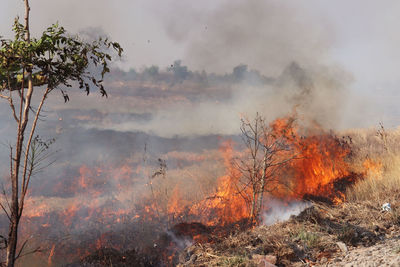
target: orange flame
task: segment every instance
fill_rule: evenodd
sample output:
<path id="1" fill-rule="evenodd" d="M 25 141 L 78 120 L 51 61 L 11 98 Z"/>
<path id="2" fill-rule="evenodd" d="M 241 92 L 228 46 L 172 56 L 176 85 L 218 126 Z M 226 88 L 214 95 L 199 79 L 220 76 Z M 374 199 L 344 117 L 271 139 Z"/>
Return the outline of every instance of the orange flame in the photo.
<path id="1" fill-rule="evenodd" d="M 54 255 L 55 249 L 55 244 L 53 244 L 49 254 L 48 261 L 48 266 L 52 266 L 52 259 Z"/>
<path id="2" fill-rule="evenodd" d="M 336 194 L 333 187 L 335 181 L 350 175 L 349 166 L 346 159 L 350 152 L 350 147 L 345 143 L 340 142 L 334 135 L 326 133 L 320 129 L 316 129 L 317 134 L 306 136 L 301 136 L 298 129 L 293 126 L 293 120 L 290 118 L 276 119 L 271 125 L 277 135 L 284 135 L 293 149 L 292 153 L 294 159 L 290 161 L 289 166 L 286 171 L 284 179 L 281 179 L 282 184 L 286 184 L 287 189 L 281 186 L 279 195 L 282 197 L 287 196 L 297 198 L 301 198 L 306 195 L 325 196 L 330 193 Z"/>
<path id="3" fill-rule="evenodd" d="M 368 158 L 362 163 L 364 170 L 365 174 L 370 175 L 372 175 L 376 177 L 381 177 L 382 175 L 383 170 L 383 166 L 382 162 L 379 161 L 375 161 L 369 158 Z"/>
<path id="4" fill-rule="evenodd" d="M 140 166 L 131 167 L 129 163 L 124 163 L 119 166 L 105 166 L 101 168 L 91 168 L 83 164 L 68 190 L 80 194 L 57 214 L 66 228 L 73 227 L 77 217 L 86 224 L 93 220 L 104 222 L 108 218 L 107 225 L 102 225 L 102 230 L 112 229 L 112 224 L 122 224 L 126 222 L 139 222 L 143 224 L 168 220 L 168 223 L 190 219 L 201 222 L 209 226 L 224 225 L 238 222 L 248 217 L 250 212 L 249 204 L 242 195 L 251 195 L 250 188 L 238 188 L 242 178 L 242 173 L 234 162 L 234 159 L 244 155 L 247 151 L 235 151 L 233 141 L 226 141 L 221 144 L 220 153 L 226 173 L 218 178 L 215 193 L 204 197 L 204 199 L 195 203 L 183 199 L 184 192 L 178 185 L 173 188 L 172 192 L 163 203 L 159 203 L 162 198 L 152 189 L 150 184 L 141 191 L 152 192 L 139 195 L 140 207 L 119 204 L 121 199 L 125 195 L 133 195 L 129 191 L 132 187 L 126 186 L 132 183 L 134 174 L 138 175 L 146 172 L 145 168 Z M 277 174 L 272 184 L 266 185 L 276 189 L 271 194 L 276 197 L 283 199 L 301 199 L 308 195 L 329 197 L 336 203 L 344 200 L 344 195 L 335 191 L 334 183 L 351 174 L 346 160 L 350 153 L 350 147 L 345 143 L 340 142 L 335 136 L 320 129 L 315 129 L 314 133 L 303 136 L 291 117 L 274 120 L 270 126 L 276 138 L 284 137 L 291 149 L 280 156 L 293 158 Z M 43 202 L 35 207 L 27 216 L 32 219 L 43 217 L 52 211 L 47 203 Z M 198 157 L 187 154 L 176 154 L 170 153 L 169 157 L 180 158 L 188 158 L 194 161 L 203 161 L 205 157 Z M 93 248 L 101 248 L 108 244 L 106 235 L 92 241 Z M 111 186 L 119 192 L 111 201 L 104 198 L 104 193 Z M 363 166 L 370 171 L 381 169 L 381 165 L 367 160 Z M 49 265 L 51 265 L 55 253 L 56 247 L 53 245 L 48 258 Z M 208 240 L 198 233 L 193 240 Z M 80 198 L 81 195 L 90 195 L 89 199 L 85 197 Z M 44 225 L 48 226 L 50 222 L 46 222 Z M 111 205 L 104 205 L 109 201 Z"/>

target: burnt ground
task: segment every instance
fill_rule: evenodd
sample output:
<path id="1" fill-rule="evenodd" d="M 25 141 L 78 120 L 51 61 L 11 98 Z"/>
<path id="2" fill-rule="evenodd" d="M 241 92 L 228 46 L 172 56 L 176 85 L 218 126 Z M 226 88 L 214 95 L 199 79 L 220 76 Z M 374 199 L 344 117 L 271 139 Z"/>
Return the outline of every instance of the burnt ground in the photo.
<path id="1" fill-rule="evenodd" d="M 185 248 L 192 246 L 194 244 L 209 244 L 221 242 L 227 236 L 236 234 L 251 228 L 246 219 L 232 224 L 219 226 L 207 226 L 197 222 L 187 223 L 179 223 L 167 230 L 154 241 L 151 246 L 148 245 L 140 248 L 140 250 L 132 249 L 124 251 L 123 249 L 117 249 L 110 247 L 103 247 L 93 252 L 89 255 L 69 264 L 64 265 L 64 267 L 73 267 L 84 266 L 88 267 L 103 266 L 115 266 L 119 267 L 132 266 L 177 266 L 181 260 L 181 255 Z"/>
<path id="2" fill-rule="evenodd" d="M 287 221 L 268 226 L 257 226 L 253 227 L 245 224 L 244 222 L 222 227 L 208 227 L 199 223 L 181 223 L 174 226 L 158 239 L 153 246 L 140 251 L 130 250 L 126 251 L 108 248 L 102 248 L 75 263 L 67 265 L 65 267 L 84 266 L 207 266 L 256 266 L 261 259 L 269 259 L 277 266 L 310 266 L 322 264 L 336 265 L 343 255 L 343 245 L 350 251 L 362 248 L 369 248 L 391 239 L 400 234 L 400 217 L 397 205 L 392 205 L 392 210 L 387 212 L 382 211 L 380 204 L 371 202 L 349 203 L 334 206 L 315 202 L 312 206 L 306 209 L 297 216 L 293 216 Z"/>
<path id="3" fill-rule="evenodd" d="M 180 266 L 257 266 L 260 258 L 269 259 L 277 266 L 310 266 L 318 264 L 329 264 L 342 255 L 344 247 L 350 250 L 360 248 L 368 248 L 380 243 L 385 240 L 392 238 L 400 233 L 400 222 L 397 207 L 392 207 L 392 211 L 386 212 L 382 211 L 379 203 L 362 202 L 364 203 L 346 203 L 336 206 L 316 203 L 302 212 L 299 216 L 293 217 L 288 221 L 269 226 L 259 226 L 252 229 L 227 236 L 213 243 L 197 243 L 185 249 L 180 255 Z"/>
<path id="4" fill-rule="evenodd" d="M 349 250 L 373 246 L 400 233 L 400 205 L 392 202 L 392 210 L 387 212 L 381 210 L 381 203 L 373 203 L 368 201 L 347 203 L 335 205 L 329 200 L 333 197 L 319 199 L 311 195 L 308 199 L 313 202 L 312 206 L 306 209 L 297 216 L 293 216 L 287 221 L 268 226 L 254 226 L 249 224 L 244 220 L 233 224 L 211 227 L 196 222 L 176 224 L 159 237 L 150 245 L 145 246 L 138 250 L 132 249 L 128 250 L 107 248 L 101 248 L 67 267 L 78 266 L 192 266 L 257 266 L 260 260 L 267 260 L 278 266 L 307 266 L 337 262 L 343 251 L 344 247 Z M 352 183 L 359 178 L 355 176 L 350 176 L 333 185 L 339 192 L 343 184 Z"/>

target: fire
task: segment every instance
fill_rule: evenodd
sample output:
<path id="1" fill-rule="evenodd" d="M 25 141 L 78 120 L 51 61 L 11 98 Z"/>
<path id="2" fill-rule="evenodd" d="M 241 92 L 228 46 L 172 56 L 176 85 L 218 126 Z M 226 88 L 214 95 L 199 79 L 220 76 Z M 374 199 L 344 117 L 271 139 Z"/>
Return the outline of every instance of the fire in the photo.
<path id="1" fill-rule="evenodd" d="M 54 255 L 55 248 L 55 244 L 53 244 L 48 257 L 48 266 L 52 266 L 52 259 Z"/>
<path id="2" fill-rule="evenodd" d="M 383 168 L 383 164 L 379 161 L 375 161 L 369 158 L 366 158 L 362 165 L 363 165 L 364 171 L 366 175 L 371 175 L 375 177 L 382 177 Z"/>
<path id="3" fill-rule="evenodd" d="M 26 213 L 25 214 L 25 215 L 27 218 L 42 217 L 49 213 L 51 210 L 51 209 L 47 203 L 42 201 L 38 203 L 38 202 L 31 203 L 33 202 L 28 200 L 27 205 L 28 208 Z"/>
<path id="4" fill-rule="evenodd" d="M 168 205 L 167 210 L 168 208 L 168 213 L 171 219 L 171 221 L 175 221 L 183 214 L 185 206 L 186 206 L 180 195 L 178 186 L 175 186 L 172 195 L 169 199 L 168 201 Z"/>
<path id="5" fill-rule="evenodd" d="M 208 198 L 194 206 L 191 210 L 193 214 L 203 213 L 207 215 L 202 218 L 206 219 L 203 222 L 207 225 L 223 225 L 236 222 L 247 217 L 249 213 L 248 206 L 243 198 L 238 191 L 237 185 L 241 175 L 240 171 L 234 166 L 233 161 L 234 153 L 232 141 L 227 141 L 221 144 L 220 150 L 223 156 L 224 164 L 227 174 L 218 178 L 218 184 L 215 195 Z"/>
<path id="6" fill-rule="evenodd" d="M 326 188 L 326 186 L 331 185 L 338 179 L 349 175 L 349 166 L 345 160 L 350 151 L 349 147 L 341 144 L 334 138 L 330 135 L 323 134 L 325 135 L 310 137 L 304 140 L 300 144 L 297 148 L 301 156 L 298 161 L 293 161 L 292 165 L 296 172 L 295 178 L 296 180 L 296 193 L 301 195 L 308 194 L 321 195 L 325 193 L 324 190 L 331 190 L 334 188 L 330 187 Z"/>
<path id="7" fill-rule="evenodd" d="M 294 123 L 293 117 L 276 119 L 270 124 L 273 134 L 276 138 L 284 137 L 291 149 L 284 152 L 279 152 L 278 157 L 292 158 L 286 165 L 280 166 L 281 170 L 275 172 L 277 177 L 271 178 L 266 187 L 275 189 L 268 193 L 275 197 L 286 200 L 301 199 L 307 196 L 324 197 L 335 203 L 342 202 L 345 198 L 343 193 L 336 190 L 335 183 L 351 175 L 347 158 L 351 151 L 348 144 L 340 141 L 337 137 L 320 129 L 316 129 L 313 134 L 306 136 L 300 135 L 300 130 Z M 234 163 L 234 158 L 246 155 L 247 151 L 234 151 L 232 142 L 224 142 L 220 149 L 224 162 L 226 174 L 218 178 L 218 183 L 216 193 L 205 200 L 193 206 L 191 212 L 198 215 L 206 225 L 224 225 L 236 222 L 249 217 L 250 211 L 249 203 L 245 200 L 244 195 L 251 195 L 250 187 L 240 187 L 242 173 Z"/>
<path id="8" fill-rule="evenodd" d="M 284 138 L 291 149 L 279 152 L 276 157 L 287 158 L 292 158 L 286 165 L 275 167 L 282 169 L 274 172 L 277 177 L 271 178 L 267 187 L 274 189 L 270 192 L 272 196 L 288 200 L 301 199 L 307 196 L 322 197 L 328 197 L 333 203 L 338 203 L 344 200 L 344 194 L 335 188 L 335 183 L 351 175 L 347 159 L 351 151 L 347 143 L 340 141 L 337 137 L 318 128 L 314 129 L 308 136 L 300 134 L 300 130 L 292 117 L 278 118 L 269 125 L 275 138 Z M 239 184 L 242 174 L 233 163 L 234 153 L 232 143 L 227 142 L 220 146 L 227 174 L 218 179 L 217 193 L 211 198 L 200 205 L 214 211 L 215 219 L 206 221 L 207 225 L 227 224 L 241 220 L 249 217 L 249 205 L 243 196 L 251 194 L 248 187 L 239 189 Z M 249 151 L 242 151 L 240 157 Z"/>
<path id="9" fill-rule="evenodd" d="M 106 247 L 116 248 L 121 245 L 111 242 L 113 234 L 105 235 L 123 227 L 136 227 L 140 224 L 140 229 L 148 228 L 154 238 L 156 233 L 172 228 L 176 223 L 198 222 L 210 228 L 229 226 L 249 218 L 250 212 L 249 200 L 244 197 L 251 195 L 250 188 L 242 186 L 243 170 L 239 169 L 235 161 L 245 156 L 248 151 L 242 150 L 235 150 L 236 146 L 232 141 L 223 141 L 219 149 L 219 157 L 213 161 L 223 163 L 224 174 L 216 178 L 216 184 L 213 192 L 203 193 L 203 199 L 194 201 L 187 199 L 187 194 L 179 184 L 169 184 L 168 176 L 163 178 L 151 178 L 151 172 L 144 166 L 123 162 L 119 165 L 81 166 L 66 186 L 56 185 L 61 195 L 67 193 L 68 198 L 60 198 L 57 209 L 47 202 L 43 201 L 35 205 L 33 209 L 28 209 L 26 215 L 30 219 L 29 223 L 38 223 L 36 228 L 49 234 L 56 224 L 61 226 L 64 232 L 85 233 L 93 226 L 95 230 L 90 243 L 77 247 L 81 257 L 89 255 L 88 251 Z M 289 148 L 288 151 L 278 153 L 278 157 L 288 157 L 292 158 L 287 164 L 275 168 L 280 168 L 275 177 L 266 185 L 269 189 L 274 188 L 267 194 L 285 201 L 304 198 L 308 196 L 325 197 L 336 203 L 343 201 L 345 196 L 337 189 L 336 183 L 352 175 L 348 161 L 351 151 L 350 146 L 333 135 L 318 128 L 306 131 L 295 124 L 292 117 L 276 119 L 269 125 L 275 137 L 285 139 Z M 49 266 L 58 257 L 65 256 L 61 245 L 49 244 L 50 249 L 47 261 Z M 215 155 L 201 156 L 169 153 L 169 157 L 189 160 L 199 162 Z M 370 174 L 381 170 L 381 164 L 366 159 L 363 166 Z M 210 240 L 201 232 L 193 232 L 192 239 L 196 242 L 204 242 Z M 168 185 L 168 190 L 163 188 L 156 190 L 154 185 L 162 181 Z M 141 189 L 134 191 L 136 182 L 142 185 Z M 130 240 L 125 235 L 121 240 Z M 268 202 L 268 196 L 263 199 Z M 144 176 L 139 178 L 132 177 Z"/>
<path id="10" fill-rule="evenodd" d="M 64 225 L 69 226 L 73 223 L 73 221 L 75 218 L 75 216 L 79 209 L 79 204 L 77 203 L 73 203 L 72 205 L 65 209 L 64 214 Z"/>
<path id="11" fill-rule="evenodd" d="M 326 196 L 331 194 L 334 198 L 339 195 L 345 197 L 339 192 L 335 192 L 334 183 L 341 179 L 350 175 L 349 165 L 346 161 L 351 151 L 348 144 L 340 141 L 337 137 L 318 128 L 313 131 L 311 135 L 307 136 L 302 136 L 298 127 L 294 127 L 293 118 L 288 118 L 278 119 L 271 123 L 272 128 L 276 134 L 285 136 L 288 143 L 292 149 L 292 154 L 293 158 L 281 175 L 279 189 L 273 194 L 282 198 L 302 198 L 307 195 L 320 196 Z M 339 202 L 338 197 L 334 201 Z"/>

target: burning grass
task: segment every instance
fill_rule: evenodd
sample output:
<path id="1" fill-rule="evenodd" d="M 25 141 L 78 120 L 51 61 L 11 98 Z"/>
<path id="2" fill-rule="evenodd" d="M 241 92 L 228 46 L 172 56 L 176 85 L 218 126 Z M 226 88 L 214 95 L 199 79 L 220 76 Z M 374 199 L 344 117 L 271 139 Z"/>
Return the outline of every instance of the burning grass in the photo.
<path id="1" fill-rule="evenodd" d="M 257 266 L 260 258 L 267 255 L 276 257 L 276 266 L 303 266 L 307 264 L 313 265 L 328 261 L 341 252 L 337 242 L 344 242 L 348 247 L 365 246 L 370 246 L 388 237 L 396 235 L 400 232 L 400 166 L 399 146 L 400 142 L 400 135 L 398 130 L 386 132 L 384 140 L 373 129 L 364 131 L 354 131 L 344 138 L 349 140 L 352 150 L 346 160 L 348 173 L 358 173 L 357 178 L 347 183 L 342 184 L 342 192 L 344 201 L 335 205 L 323 203 L 317 198 L 312 207 L 306 208 L 298 217 L 292 217 L 287 221 L 268 226 L 261 226 L 230 236 L 213 244 L 196 244 L 183 251 L 181 266 Z M 385 201 L 391 203 L 392 210 L 388 212 L 382 211 L 382 205 Z M 336 190 L 340 188 L 333 183 L 332 188 Z"/>
<path id="2" fill-rule="evenodd" d="M 396 203 L 400 196 L 400 156 L 390 153 L 375 160 L 377 163 L 366 173 L 366 178 L 348 189 L 346 194 L 349 201 L 375 201 L 381 203 L 389 202 L 392 203 Z"/>
<path id="3" fill-rule="evenodd" d="M 292 148 L 293 160 L 284 166 L 268 186 L 275 189 L 265 194 L 261 217 L 268 216 L 267 212 L 274 198 L 287 205 L 291 202 L 303 201 L 314 202 L 313 206 L 306 209 L 298 216 L 274 225 L 254 227 L 254 222 L 249 220 L 249 202 L 242 196 L 249 193 L 248 188 L 238 187 L 242 174 L 235 167 L 233 159 L 246 151 L 235 151 L 232 142 L 224 142 L 218 150 L 212 151 L 220 159 L 208 158 L 213 165 L 222 164 L 225 168 L 225 173 L 219 173 L 214 179 L 197 177 L 194 171 L 184 177 L 176 168 L 158 177 L 128 161 L 115 168 L 109 165 L 105 168 L 82 166 L 77 176 L 70 181 L 70 187 L 63 187 L 60 196 L 51 199 L 55 204 L 43 198 L 36 198 L 37 209 L 27 213 L 27 224 L 23 232 L 28 233 L 33 229 L 45 236 L 54 238 L 46 243 L 48 250 L 44 252 L 46 261 L 57 265 L 57 259 L 75 256 L 69 263 L 102 265 L 110 262 L 115 266 L 124 266 L 126 259 L 135 259 L 142 264 L 175 264 L 179 262 L 185 266 L 250 266 L 261 260 L 270 260 L 281 266 L 289 266 L 331 257 L 339 250 L 336 242 L 343 242 L 349 246 L 369 245 L 398 230 L 400 219 L 398 204 L 399 190 L 400 159 L 395 148 L 387 145 L 400 135 L 386 135 L 384 147 L 380 139 L 364 132 L 350 134 L 346 137 L 340 137 L 318 128 L 308 132 L 295 127 L 287 131 L 279 131 L 289 119 L 279 119 L 272 124 L 276 134 L 283 134 Z M 381 211 L 382 202 L 391 202 L 393 212 L 385 213 Z M 62 243 L 55 241 L 63 238 L 63 234 L 73 236 Z M 131 194 L 140 181 L 140 189 L 133 198 Z M 202 162 L 207 157 L 189 157 Z M 148 177 L 144 182 L 134 175 Z M 110 188 L 115 189 L 111 195 L 105 194 Z M 92 199 L 79 197 L 89 193 Z M 60 225 L 56 232 L 54 225 Z M 171 179 L 172 175 L 180 177 Z"/>
<path id="4" fill-rule="evenodd" d="M 371 130 L 353 132 L 353 141 L 356 155 L 353 159 L 352 165 L 356 168 L 360 168 L 360 164 L 364 170 L 364 179 L 352 186 L 348 188 L 346 195 L 349 201 L 354 202 L 373 201 L 382 204 L 386 202 L 397 204 L 400 194 L 400 129 L 386 131 L 381 124 L 381 128 L 377 131 Z"/>

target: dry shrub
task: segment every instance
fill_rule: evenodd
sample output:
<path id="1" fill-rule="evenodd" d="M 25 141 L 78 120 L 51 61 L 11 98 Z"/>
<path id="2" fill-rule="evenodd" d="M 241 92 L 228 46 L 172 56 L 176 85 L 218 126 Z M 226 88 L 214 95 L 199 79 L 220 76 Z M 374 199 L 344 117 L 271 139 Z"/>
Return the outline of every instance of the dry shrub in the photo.
<path id="1" fill-rule="evenodd" d="M 221 266 L 240 267 L 253 267 L 257 266 L 246 257 L 240 256 L 234 256 L 232 257 L 222 257 L 218 260 L 220 261 L 216 263 L 216 266 Z"/>
<path id="2" fill-rule="evenodd" d="M 298 234 L 297 237 L 299 239 L 303 242 L 306 247 L 312 248 L 317 247 L 320 243 L 320 237 L 317 233 L 308 231 L 304 230 L 306 229 L 301 229 Z"/>

